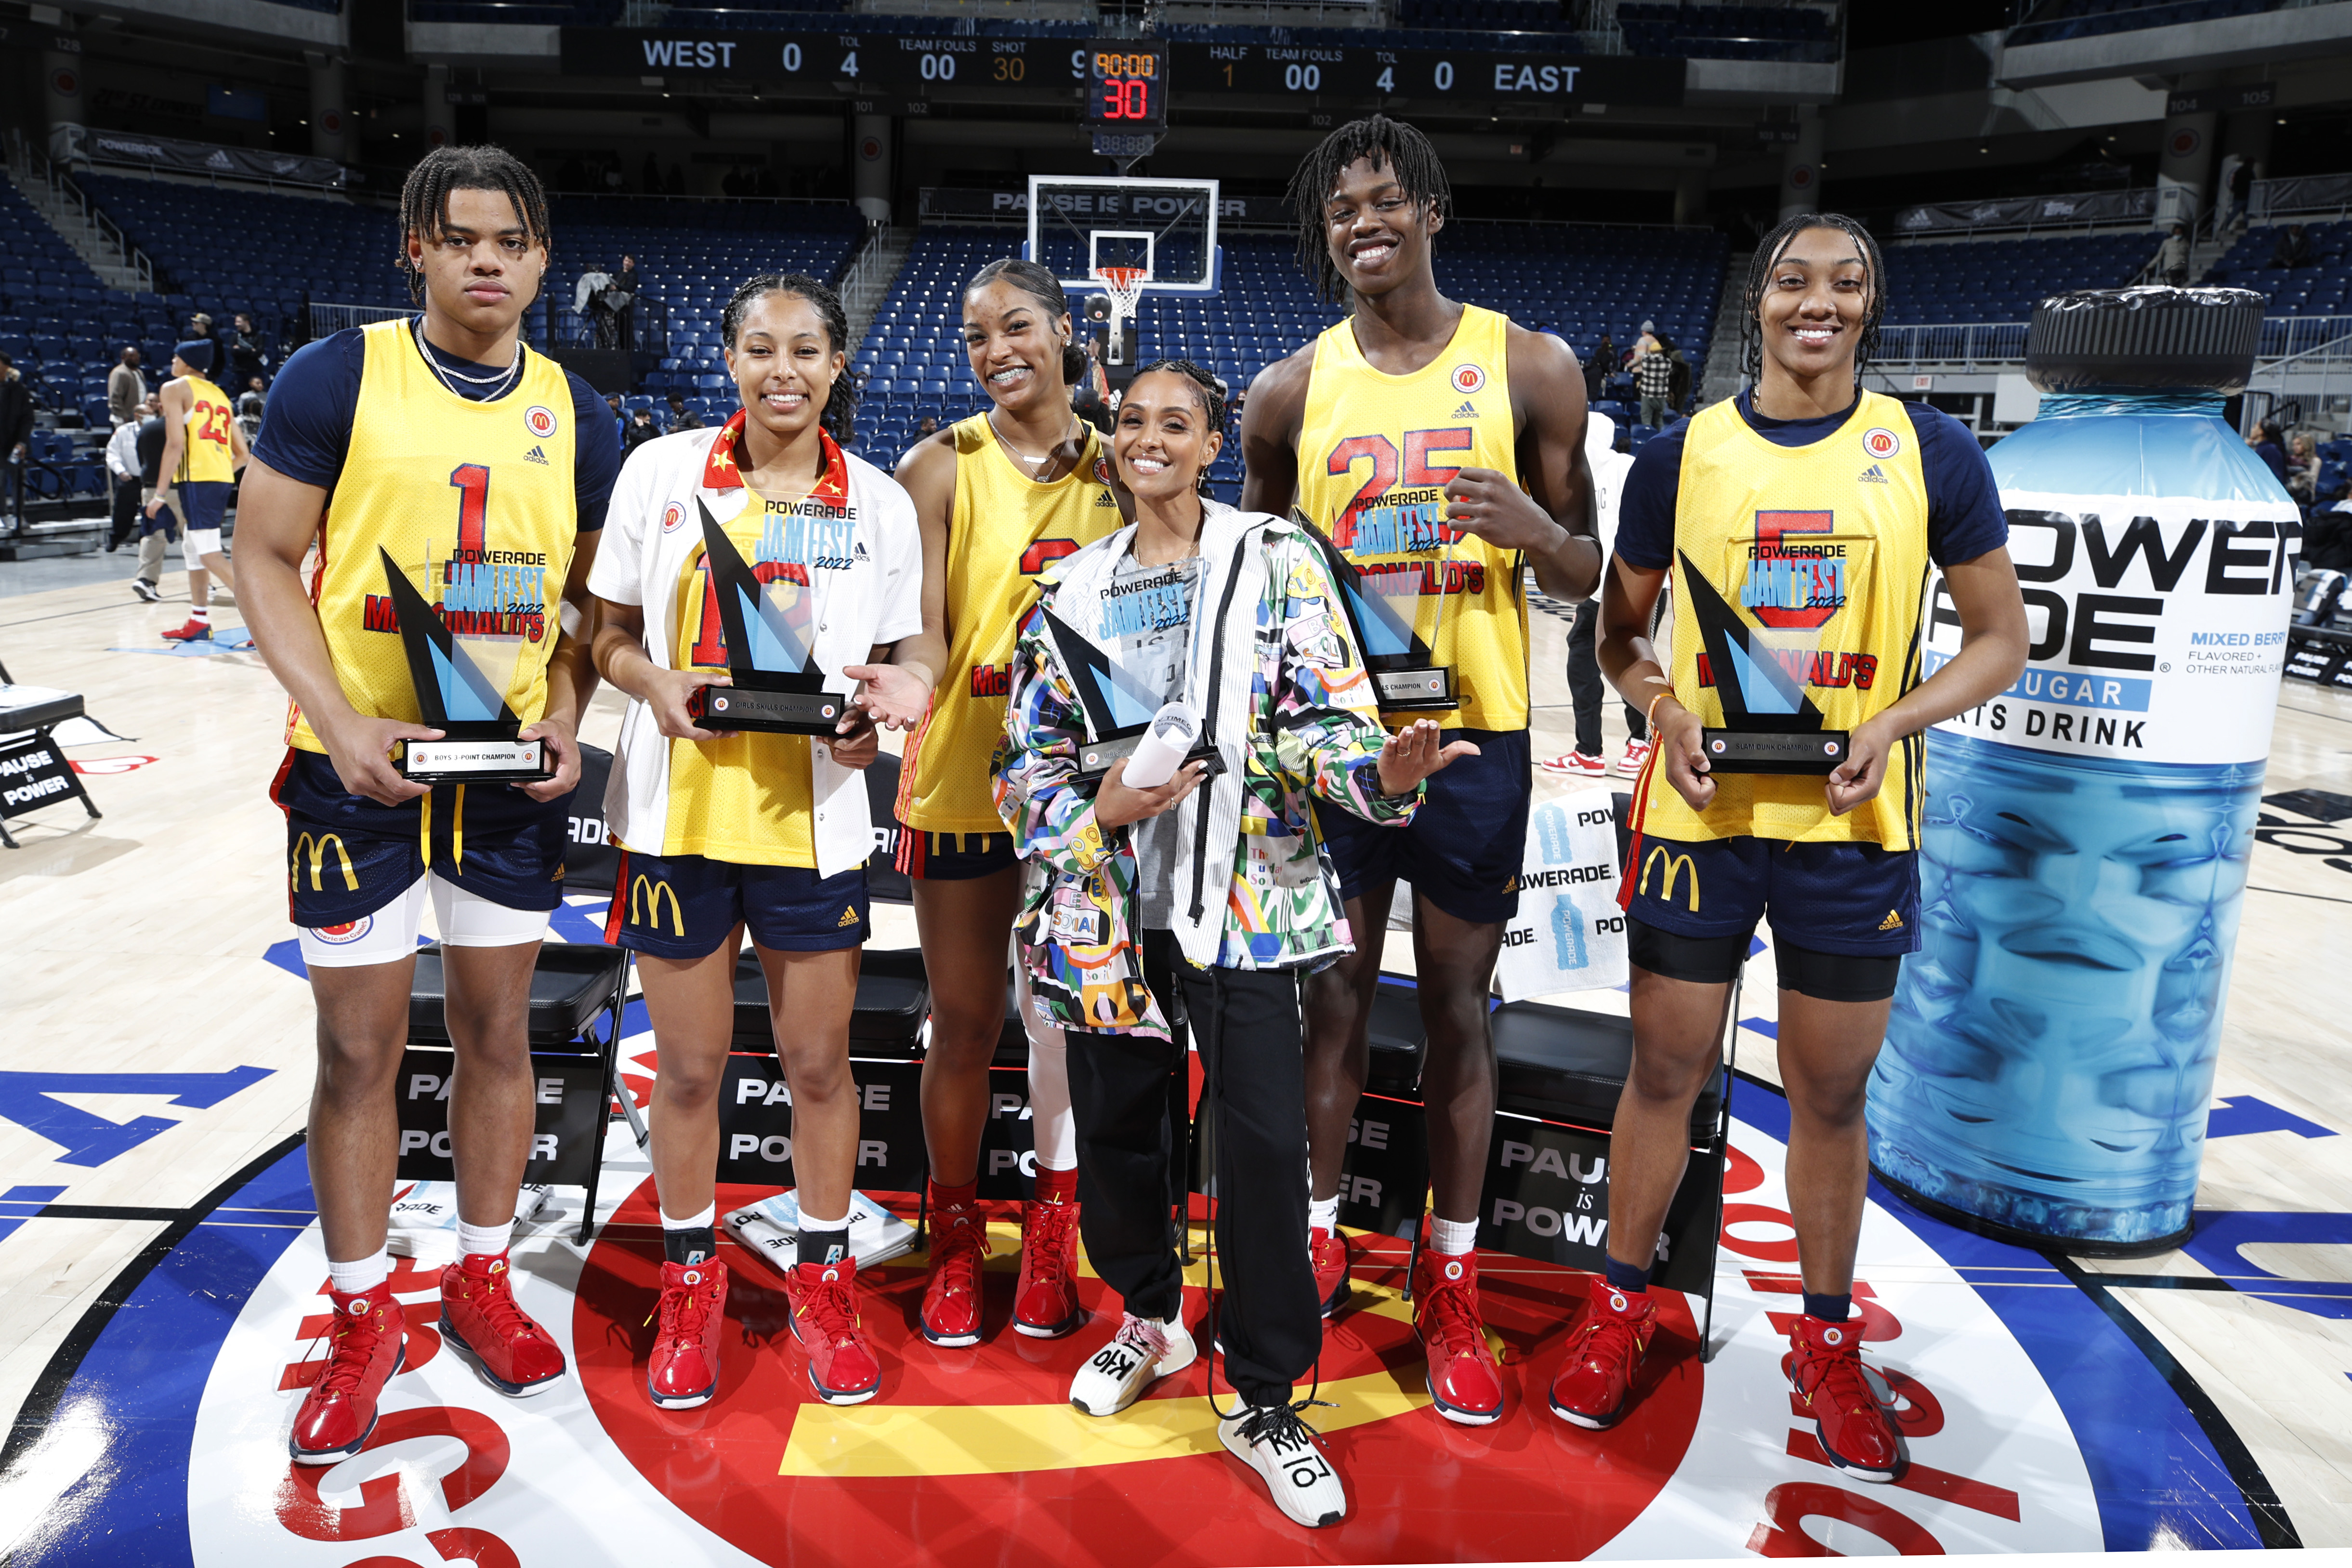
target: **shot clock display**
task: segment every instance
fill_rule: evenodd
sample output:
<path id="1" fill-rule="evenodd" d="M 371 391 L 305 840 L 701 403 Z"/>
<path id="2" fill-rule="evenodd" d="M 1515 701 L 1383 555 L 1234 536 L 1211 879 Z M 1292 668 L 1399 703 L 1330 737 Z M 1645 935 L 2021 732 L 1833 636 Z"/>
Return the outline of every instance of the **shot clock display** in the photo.
<path id="1" fill-rule="evenodd" d="M 1145 132 L 1163 132 L 1167 125 L 1167 98 L 1170 81 L 1168 47 L 1164 40 L 1130 38 L 1096 41 L 1088 47 L 1088 90 L 1087 123 L 1100 130 Z"/>

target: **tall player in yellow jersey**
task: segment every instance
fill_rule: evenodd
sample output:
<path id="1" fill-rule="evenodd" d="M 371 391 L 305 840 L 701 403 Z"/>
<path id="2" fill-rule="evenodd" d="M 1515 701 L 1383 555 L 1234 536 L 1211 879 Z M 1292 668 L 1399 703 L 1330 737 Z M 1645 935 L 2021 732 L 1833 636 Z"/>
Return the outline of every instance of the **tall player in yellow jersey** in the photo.
<path id="1" fill-rule="evenodd" d="M 178 344 L 170 365 L 173 375 L 160 394 L 165 442 L 159 462 L 159 485 L 146 512 L 152 521 L 168 507 L 179 520 L 193 608 L 188 623 L 163 636 L 173 641 L 209 640 L 209 578 L 216 575 L 225 590 L 235 591 L 220 535 L 233 479 L 249 459 L 245 441 L 234 420 L 229 398 L 208 376 L 216 346 L 209 340 L 196 339 Z"/>
<path id="2" fill-rule="evenodd" d="M 1009 258 L 988 263 L 971 279 L 962 302 L 970 365 L 990 397 L 990 408 L 918 443 L 898 464 L 898 478 L 914 500 L 924 538 L 924 632 L 899 649 L 899 662 L 939 672 L 929 713 L 910 745 L 898 809 L 932 999 L 932 1028 L 920 1089 L 930 1166 L 930 1275 L 919 1326 L 934 1344 L 971 1345 L 982 1337 L 981 1269 L 986 1224 L 976 1200 L 979 1150 L 990 1104 L 988 1072 L 1003 1026 L 1010 931 L 1021 906 L 1021 869 L 991 795 L 992 756 L 1005 732 L 1005 701 L 1019 630 L 1045 566 L 1123 526 L 1100 437 L 1072 412 L 1071 389 L 1087 373 L 1061 284 L 1042 264 Z M 1022 1008 L 1031 1034 L 1031 1122 L 1038 1163 L 1034 1196 L 1025 1206 L 1013 1324 L 1024 1336 L 1061 1337 L 1084 1321 L 1076 1299 L 1076 1154 L 1062 1034 Z"/>
<path id="3" fill-rule="evenodd" d="M 1853 220 L 1823 213 L 1788 219 L 1758 247 L 1747 284 L 1743 344 L 1752 388 L 1648 442 L 1629 474 L 1601 616 L 1598 663 L 1622 695 L 1647 711 L 1656 744 L 1636 788 L 1635 833 L 1626 875 L 1634 1054 L 1611 1140 L 1607 1264 L 1551 1389 L 1552 1409 L 1576 1426 L 1605 1429 L 1622 1417 L 1655 1315 L 1646 1289 L 1654 1243 L 1686 1163 L 1691 1104 L 1716 1068 L 1728 998 L 1759 919 L 1771 921 L 1779 988 L 1779 1059 L 1791 1113 L 1786 1175 L 1805 1298 L 1784 1366 L 1830 1462 L 1862 1481 L 1896 1480 L 1905 1459 L 1860 1358 L 1850 1291 L 1868 1171 L 1863 1105 L 1903 954 L 1918 946 L 1917 838 L 1924 728 L 1999 693 L 2024 667 L 2027 625 L 1990 468 L 1969 431 L 1937 410 L 1862 390 L 1859 374 L 1886 302 L 1877 247 Z M 1711 768 L 1701 731 L 1777 725 L 1848 731 L 1847 757 L 1827 774 L 1757 774 Z M 1963 648 L 1931 678 L 1921 680 L 1922 602 L 1933 561 L 1962 626 Z M 1676 615 L 1664 658 L 1648 636 L 1652 609 L 1671 572 Z"/>
<path id="4" fill-rule="evenodd" d="M 244 488 L 241 562 L 246 612 L 261 652 L 294 700 L 274 797 L 287 815 L 289 900 L 318 1007 L 319 1065 L 309 1128 L 309 1159 L 329 1259 L 331 1340 L 289 1438 L 296 1463 L 329 1465 L 359 1451 L 375 1420 L 378 1394 L 404 1356 L 403 1307 L 388 1294 L 384 1238 L 397 1142 L 393 1085 L 404 1047 L 421 910 L 431 900 L 444 949 L 447 1026 L 457 1060 L 448 1121 L 459 1193 L 459 1262 L 442 1271 L 440 1334 L 505 1394 L 534 1394 L 564 1373 L 562 1352 L 516 1303 L 506 1254 L 536 1119 L 526 1026 L 533 966 L 550 912 L 561 900 L 567 798 L 578 780 L 575 727 L 594 679 L 577 626 L 590 605 L 584 584 L 619 458 L 614 428 L 587 385 L 522 346 L 519 328 L 549 265 L 546 201 L 535 175 L 500 148 L 436 150 L 414 169 L 401 196 L 401 259 L 423 313 L 318 340 L 291 357 L 278 381 Z M 431 604 L 462 656 L 557 764 L 544 784 L 427 787 L 404 780 L 388 757 L 394 741 L 438 735 L 423 724 L 402 637 L 387 610 L 389 570 Z M 299 568 L 314 542 L 320 565 L 307 588 Z"/>
<path id="5" fill-rule="evenodd" d="M 1530 796 L 1526 568 L 1549 595 L 1581 600 L 1597 584 L 1601 552 L 1591 532 L 1582 372 L 1564 342 L 1439 292 L 1431 251 L 1451 206 L 1446 174 L 1425 137 L 1413 127 L 1376 116 L 1339 128 L 1300 165 L 1290 192 L 1300 223 L 1299 257 L 1324 298 L 1350 303 L 1350 317 L 1257 378 L 1243 425 L 1244 510 L 1303 513 L 1365 575 L 1419 581 L 1415 631 L 1436 664 L 1452 668 L 1460 708 L 1440 715 L 1448 741 L 1469 753 L 1431 779 L 1426 804 L 1407 828 L 1377 830 L 1318 809 L 1346 899 L 1356 951 L 1307 981 L 1307 1077 L 1313 1190 L 1310 1242 L 1327 1316 L 1346 1297 L 1349 1262 L 1336 1223 L 1340 1165 L 1369 1065 L 1368 1026 L 1395 881 L 1402 877 L 1414 888 L 1414 952 L 1429 1051 L 1423 1077 L 1434 1204 L 1417 1310 L 1436 1408 L 1453 1421 L 1482 1426 L 1502 1415 L 1504 1385 L 1481 1327 L 1473 1246 L 1496 1098 L 1486 1003 L 1504 925 L 1515 913 Z M 1417 715 L 1385 715 L 1392 728 Z"/>

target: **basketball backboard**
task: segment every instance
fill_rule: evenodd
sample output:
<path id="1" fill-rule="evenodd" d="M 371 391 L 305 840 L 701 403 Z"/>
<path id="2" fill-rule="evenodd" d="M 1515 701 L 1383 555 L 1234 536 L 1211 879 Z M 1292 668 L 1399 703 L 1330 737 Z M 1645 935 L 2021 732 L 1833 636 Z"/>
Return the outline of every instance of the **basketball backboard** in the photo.
<path id="1" fill-rule="evenodd" d="M 1134 177 L 1032 175 L 1030 182 L 1025 256 L 1044 263 L 1073 294 L 1103 291 L 1104 269 L 1140 267 L 1147 270 L 1142 291 L 1202 294 L 1217 290 L 1222 259 L 1217 247 L 1218 184 L 1216 181 Z"/>

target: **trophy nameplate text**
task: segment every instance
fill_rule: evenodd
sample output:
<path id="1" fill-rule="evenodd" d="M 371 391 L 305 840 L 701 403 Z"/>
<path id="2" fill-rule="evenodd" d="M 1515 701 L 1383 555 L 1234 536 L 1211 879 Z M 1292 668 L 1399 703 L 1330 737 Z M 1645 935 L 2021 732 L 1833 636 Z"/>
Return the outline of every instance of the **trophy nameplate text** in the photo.
<path id="1" fill-rule="evenodd" d="M 394 742 L 391 760 L 403 779 L 427 784 L 544 782 L 555 773 L 544 740 L 520 738 L 520 721 L 505 701 L 507 684 L 484 668 L 485 664 L 511 666 L 521 654 L 520 635 L 476 636 L 455 634 L 386 552 L 380 547 L 394 621 L 404 648 L 422 721 L 444 733 L 439 740 L 409 739 Z"/>

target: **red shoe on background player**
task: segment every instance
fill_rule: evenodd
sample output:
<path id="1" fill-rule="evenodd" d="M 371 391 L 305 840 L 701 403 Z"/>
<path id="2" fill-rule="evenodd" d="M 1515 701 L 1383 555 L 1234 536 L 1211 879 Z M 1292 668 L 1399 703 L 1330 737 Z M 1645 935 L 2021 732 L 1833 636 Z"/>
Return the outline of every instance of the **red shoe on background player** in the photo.
<path id="1" fill-rule="evenodd" d="M 946 1188 L 930 1184 L 928 1222 L 929 1236 L 929 1273 L 919 1320 L 921 1334 L 934 1345 L 961 1347 L 978 1343 L 982 1333 L 982 1259 L 990 1252 L 985 1216 L 973 1194 L 975 1187 Z"/>
<path id="2" fill-rule="evenodd" d="M 562 1376 L 567 1367 L 562 1352 L 543 1331 L 513 1300 L 508 1254 L 469 1254 L 442 1272 L 440 1332 L 452 1347 L 465 1355 L 495 1388 L 513 1398 L 535 1394 Z"/>
<path id="3" fill-rule="evenodd" d="M 379 1396 L 385 1383 L 404 1365 L 405 1333 L 403 1309 L 385 1285 L 355 1294 L 329 1291 L 334 1312 L 326 1363 L 306 1395 L 295 1419 L 289 1445 L 295 1464 L 331 1465 L 357 1454 L 375 1426 Z"/>
<path id="4" fill-rule="evenodd" d="M 1646 1291 L 1628 1291 L 1611 1285 L 1603 1276 L 1594 1274 L 1589 1281 L 1590 1301 L 1587 1321 L 1572 1338 L 1563 1365 L 1552 1383 L 1549 1399 L 1553 1411 L 1570 1423 L 1592 1430 L 1605 1430 L 1620 1422 L 1630 1406 L 1632 1383 L 1655 1328 L 1655 1305 Z"/>
<path id="5" fill-rule="evenodd" d="M 1309 1251 L 1322 1318 L 1330 1319 L 1348 1300 L 1350 1292 L 1349 1258 L 1346 1238 L 1333 1229 L 1316 1226 L 1309 1231 Z"/>
<path id="6" fill-rule="evenodd" d="M 793 1333 L 809 1353 L 809 1381 L 820 1398 L 830 1405 L 848 1405 L 869 1401 L 879 1389 L 879 1363 L 863 1332 L 856 1303 L 856 1260 L 850 1257 L 835 1263 L 798 1263 L 787 1277 Z"/>
<path id="7" fill-rule="evenodd" d="M 1814 1419 L 1817 1437 L 1831 1464 L 1858 1480 L 1885 1483 L 1897 1479 L 1907 1461 L 1878 1387 L 1860 1359 L 1861 1325 L 1853 1321 L 1830 1321 L 1809 1315 L 1800 1319 L 1790 1332 L 1791 1348 L 1781 1363 L 1793 1386 L 1797 1400 Z"/>
<path id="8" fill-rule="evenodd" d="M 662 1289 L 656 1310 L 656 1333 L 647 1363 L 647 1391 L 653 1404 L 666 1409 L 690 1409 L 706 1403 L 715 1394 L 719 1376 L 719 1349 L 730 1277 L 726 1265 L 717 1259 L 686 1264 L 665 1261 L 661 1271 Z"/>
<path id="9" fill-rule="evenodd" d="M 1428 1388 L 1440 1414 L 1457 1424 L 1478 1426 L 1492 1424 L 1503 1415 L 1504 1392 L 1496 1362 L 1486 1338 L 1480 1309 L 1475 1253 L 1444 1255 L 1424 1248 L 1416 1292 L 1415 1327 L 1426 1349 Z"/>
<path id="10" fill-rule="evenodd" d="M 1032 1338 L 1058 1339 L 1073 1332 L 1086 1322 L 1088 1315 L 1077 1301 L 1076 1289 L 1079 1206 L 1075 1198 L 1076 1171 L 1055 1172 L 1039 1169 L 1036 1198 L 1024 1204 L 1024 1232 L 1013 1321 L 1017 1332 Z"/>

